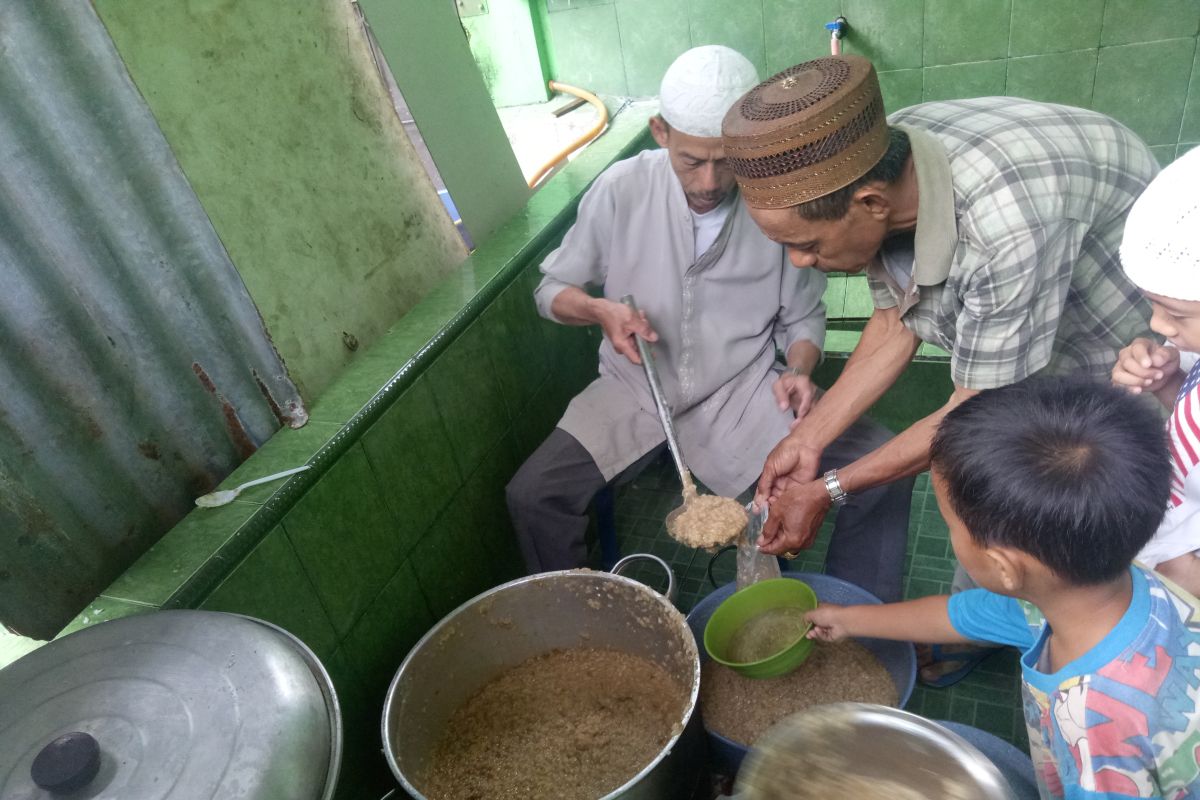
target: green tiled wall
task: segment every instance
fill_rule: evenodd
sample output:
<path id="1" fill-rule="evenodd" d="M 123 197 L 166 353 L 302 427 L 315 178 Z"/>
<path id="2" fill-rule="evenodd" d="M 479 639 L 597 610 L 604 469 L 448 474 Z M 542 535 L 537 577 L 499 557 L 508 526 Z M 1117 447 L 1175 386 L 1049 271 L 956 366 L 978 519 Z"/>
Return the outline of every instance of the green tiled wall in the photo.
<path id="1" fill-rule="evenodd" d="M 693 45 L 716 43 L 735 47 L 755 63 L 764 77 L 799 62 L 829 54 L 829 37 L 823 26 L 840 14 L 848 18 L 850 29 L 843 50 L 872 58 L 879 72 L 887 107 L 893 110 L 923 101 L 1000 94 L 1093 108 L 1116 117 L 1144 137 L 1164 164 L 1200 141 L 1200 86 L 1196 54 L 1200 12 L 1198 0 L 533 0 L 544 22 L 546 42 L 556 78 L 604 93 L 655 96 L 661 76 L 674 57 Z"/>

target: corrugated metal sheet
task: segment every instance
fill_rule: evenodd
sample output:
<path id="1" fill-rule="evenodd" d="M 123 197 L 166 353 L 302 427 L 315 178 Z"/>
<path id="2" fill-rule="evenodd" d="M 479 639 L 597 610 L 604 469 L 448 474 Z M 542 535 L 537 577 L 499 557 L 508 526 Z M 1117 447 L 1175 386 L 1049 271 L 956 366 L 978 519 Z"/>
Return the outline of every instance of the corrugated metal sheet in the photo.
<path id="1" fill-rule="evenodd" d="M 0 620 L 24 635 L 50 637 L 189 509 L 193 497 L 207 491 L 283 424 L 303 425 L 306 413 L 240 278 L 90 4 L 79 0 L 0 0 Z"/>

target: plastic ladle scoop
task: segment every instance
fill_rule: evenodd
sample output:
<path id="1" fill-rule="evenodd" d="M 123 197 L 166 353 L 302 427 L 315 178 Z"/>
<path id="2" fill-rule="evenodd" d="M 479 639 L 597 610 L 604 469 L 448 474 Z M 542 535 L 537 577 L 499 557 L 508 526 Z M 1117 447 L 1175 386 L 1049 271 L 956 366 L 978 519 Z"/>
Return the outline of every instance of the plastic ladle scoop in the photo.
<path id="1" fill-rule="evenodd" d="M 235 488 L 215 491 L 201 496 L 195 499 L 196 506 L 208 508 L 226 505 L 236 499 L 241 492 L 247 488 L 266 483 L 293 475 L 309 469 L 311 465 L 304 465 L 243 483 Z"/>

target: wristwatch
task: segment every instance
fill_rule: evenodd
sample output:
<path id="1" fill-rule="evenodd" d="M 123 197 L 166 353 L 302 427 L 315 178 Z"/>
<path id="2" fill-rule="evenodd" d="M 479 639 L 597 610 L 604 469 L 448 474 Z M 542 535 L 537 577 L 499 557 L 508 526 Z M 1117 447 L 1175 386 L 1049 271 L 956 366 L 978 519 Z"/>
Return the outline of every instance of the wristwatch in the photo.
<path id="1" fill-rule="evenodd" d="M 806 377 L 808 373 L 798 367 L 789 367 L 784 370 L 784 374 L 796 377 Z"/>
<path id="2" fill-rule="evenodd" d="M 825 472 L 823 477 L 824 483 L 833 505 L 840 508 L 847 502 L 849 496 L 842 487 L 838 478 L 836 469 Z"/>

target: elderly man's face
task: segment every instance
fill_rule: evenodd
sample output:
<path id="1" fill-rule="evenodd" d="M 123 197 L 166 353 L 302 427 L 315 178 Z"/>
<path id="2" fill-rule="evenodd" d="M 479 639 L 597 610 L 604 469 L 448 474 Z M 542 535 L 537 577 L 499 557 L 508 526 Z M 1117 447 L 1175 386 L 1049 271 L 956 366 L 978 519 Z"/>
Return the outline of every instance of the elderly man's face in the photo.
<path id="1" fill-rule="evenodd" d="M 713 210 L 726 198 L 735 185 L 735 178 L 725 159 L 722 139 L 692 136 L 670 128 L 657 116 L 650 120 L 652 134 L 660 146 L 668 150 L 670 162 L 683 188 L 689 207 L 697 213 L 702 214 Z"/>
<path id="2" fill-rule="evenodd" d="M 824 272 L 858 273 L 864 270 L 877 254 L 888 231 L 886 220 L 857 202 L 852 202 L 846 215 L 838 220 L 808 220 L 800 216 L 794 207 L 778 209 L 748 209 L 751 216 L 768 238 L 784 246 L 793 265 L 798 268 L 814 268 Z"/>

